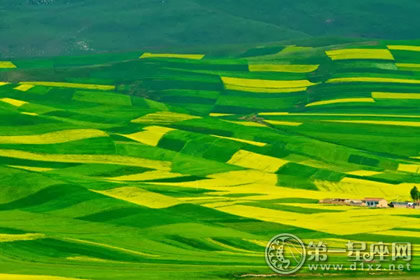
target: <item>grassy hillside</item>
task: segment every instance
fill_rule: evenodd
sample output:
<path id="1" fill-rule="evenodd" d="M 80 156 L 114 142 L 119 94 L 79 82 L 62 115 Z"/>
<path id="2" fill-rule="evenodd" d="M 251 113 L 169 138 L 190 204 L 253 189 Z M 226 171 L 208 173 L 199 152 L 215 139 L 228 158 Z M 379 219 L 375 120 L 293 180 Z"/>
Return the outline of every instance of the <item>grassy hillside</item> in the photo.
<path id="1" fill-rule="evenodd" d="M 370 41 L 356 43 L 304 46 L 270 44 L 265 47 L 226 51 L 228 55 L 137 52 L 88 56 L 0 61 L 0 279 L 10 279 L 10 274 L 17 274 L 14 279 L 51 279 L 44 276 L 30 278 L 26 275 L 46 275 L 81 279 L 230 279 L 252 274 L 271 274 L 264 260 L 264 247 L 272 236 L 284 232 L 297 234 L 306 241 L 323 240 L 332 248 L 344 248 L 347 240 L 377 242 L 409 241 L 413 243 L 412 273 L 401 272 L 392 276 L 407 279 L 419 277 L 419 211 L 411 209 L 372 209 L 344 206 L 320 205 L 317 200 L 338 197 L 347 198 L 382 197 L 390 200 L 409 200 L 409 189 L 419 184 L 420 152 L 420 43 L 415 41 Z M 350 276 L 368 277 L 367 272 L 343 272 L 328 276 L 338 278 Z M 347 255 L 338 253 L 330 257 L 330 263 L 346 262 Z M 386 272 L 375 272 L 375 276 L 388 277 L 393 275 Z M 301 275 L 313 278 L 305 268 Z"/>
<path id="2" fill-rule="evenodd" d="M 326 0 L 322 1 L 300 0 L 262 0 L 257 2 L 253 0 L 128 0 L 122 1 L 100 0 L 0 0 L 0 37 L 4 39 L 0 45 L 0 57 L 7 58 L 43 56 L 70 55 L 111 51 L 123 51 L 150 48 L 155 50 L 179 47 L 201 47 L 209 45 L 256 43 L 324 36 L 336 36 L 358 38 L 408 39 L 416 39 L 420 37 L 420 24 L 417 19 L 420 3 L 415 0 L 394 1 L 390 0 L 366 0 L 344 1 Z"/>

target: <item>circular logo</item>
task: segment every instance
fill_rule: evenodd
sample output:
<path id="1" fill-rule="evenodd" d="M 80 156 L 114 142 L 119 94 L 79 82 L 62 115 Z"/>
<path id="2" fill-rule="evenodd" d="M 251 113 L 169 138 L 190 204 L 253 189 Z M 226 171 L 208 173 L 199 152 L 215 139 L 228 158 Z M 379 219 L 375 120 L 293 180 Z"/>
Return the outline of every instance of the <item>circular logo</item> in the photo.
<path id="1" fill-rule="evenodd" d="M 291 234 L 284 233 L 276 236 L 272 238 L 266 246 L 265 255 L 266 262 L 273 271 L 277 273 L 286 275 L 291 274 L 297 272 L 301 268 L 304 263 L 306 259 L 306 249 L 301 239 Z"/>

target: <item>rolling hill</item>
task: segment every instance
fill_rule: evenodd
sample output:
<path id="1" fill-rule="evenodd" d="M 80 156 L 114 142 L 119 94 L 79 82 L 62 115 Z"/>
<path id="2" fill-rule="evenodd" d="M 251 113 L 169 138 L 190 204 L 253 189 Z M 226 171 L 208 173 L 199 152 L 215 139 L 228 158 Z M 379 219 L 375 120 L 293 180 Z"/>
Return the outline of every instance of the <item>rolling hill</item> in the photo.
<path id="1" fill-rule="evenodd" d="M 316 37 L 329 37 L 387 39 L 420 39 L 420 24 L 418 20 L 419 2 L 415 0 L 394 1 L 390 0 L 363 0 L 345 1 L 325 0 L 321 1 L 301 0 L 263 0 L 259 1 L 247 0 L 127 0 L 123 1 L 101 0 L 0 0 L 0 57 L 16 58 L 40 56 L 77 55 L 89 53 L 125 51 L 143 49 L 158 51 L 191 48 L 237 44 L 252 44 L 290 40 L 297 40 Z"/>
<path id="2" fill-rule="evenodd" d="M 372 209 L 348 206 L 321 205 L 317 201 L 327 198 L 347 198 L 382 197 L 390 201 L 408 201 L 410 188 L 420 183 L 420 43 L 416 41 L 356 41 L 344 43 L 324 40 L 321 47 L 318 41 L 306 41 L 304 45 L 267 44 L 263 46 L 202 53 L 140 51 L 86 56 L 63 56 L 51 58 L 16 59 L 0 61 L 0 279 L 236 279 L 253 279 L 251 275 L 272 274 L 264 260 L 264 246 L 274 235 L 284 232 L 296 234 L 305 241 L 324 240 L 333 248 L 343 248 L 348 240 L 374 242 L 410 241 L 413 245 L 414 256 L 410 273 L 400 272 L 391 279 L 414 279 L 419 276 L 419 212 L 412 209 Z M 337 278 L 351 276 L 370 277 L 366 272 L 343 271 L 325 275 Z M 347 260 L 347 254 L 334 254 L 329 261 L 336 264 Z M 389 272 L 378 272 L 372 276 L 389 277 Z M 303 270 L 301 275 L 311 278 L 309 271 Z"/>

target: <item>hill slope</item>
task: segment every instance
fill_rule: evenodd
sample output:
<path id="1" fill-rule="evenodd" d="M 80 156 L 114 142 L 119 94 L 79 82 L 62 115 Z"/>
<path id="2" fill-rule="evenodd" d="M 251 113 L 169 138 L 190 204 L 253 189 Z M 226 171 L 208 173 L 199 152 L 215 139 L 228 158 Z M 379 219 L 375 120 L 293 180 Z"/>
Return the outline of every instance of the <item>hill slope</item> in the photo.
<path id="1" fill-rule="evenodd" d="M 420 24 L 417 19 L 420 8 L 420 3 L 415 0 L 392 1 L 360 0 L 346 2 L 330 0 L 319 1 L 303 0 L 264 0 L 260 1 L 246 0 L 217 0 L 213 1 L 197 0 L 130 0 L 122 1 L 100 0 L 57 0 L 43 1 L 23 0 L 15 1 L 1 0 L 0 5 L 0 38 L 4 39 L 0 45 L 0 57 L 8 57 L 69 55 L 110 51 L 123 51 L 148 48 L 159 49 L 172 49 L 176 47 L 197 47 L 210 45 L 256 43 L 324 36 L 337 36 L 359 38 L 416 39 L 420 37 Z"/>
<path id="2" fill-rule="evenodd" d="M 346 198 L 383 197 L 389 200 L 408 200 L 411 187 L 419 183 L 420 149 L 418 142 L 420 134 L 420 44 L 414 41 L 398 42 L 381 41 L 314 47 L 271 45 L 267 47 L 249 49 L 231 56 L 139 52 L 78 57 L 1 61 L 0 66 L 0 256 L 0 279 L 10 279 L 4 274 L 61 276 L 82 279 L 225 279 L 247 274 L 270 274 L 264 262 L 264 246 L 271 237 L 282 232 L 294 233 L 306 241 L 323 240 L 335 248 L 344 248 L 347 240 L 395 242 L 408 241 L 413 243 L 416 257 L 419 244 L 418 211 L 410 209 L 372 209 L 318 204 L 318 200 L 331 197 Z M 401 277 L 418 276 L 420 265 L 418 258 L 413 258 L 412 273 Z M 331 255 L 331 262 L 347 262 L 347 254 Z M 358 272 L 360 277 L 368 277 L 364 272 Z"/>

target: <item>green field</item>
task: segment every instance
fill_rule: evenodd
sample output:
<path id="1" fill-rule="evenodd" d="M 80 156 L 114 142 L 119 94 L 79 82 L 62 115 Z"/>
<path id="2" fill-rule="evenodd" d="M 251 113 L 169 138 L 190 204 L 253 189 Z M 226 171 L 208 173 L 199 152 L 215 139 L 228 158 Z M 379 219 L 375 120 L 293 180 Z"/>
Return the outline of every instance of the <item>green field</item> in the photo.
<path id="1" fill-rule="evenodd" d="M 410 201 L 410 189 L 420 182 L 420 43 L 416 41 L 364 41 L 340 43 L 331 39 L 320 46 L 314 41 L 300 45 L 270 44 L 258 47 L 203 53 L 192 51 L 181 54 L 155 52 L 146 55 L 141 51 L 124 53 L 9 60 L 0 63 L 0 280 L 7 279 L 258 279 L 273 273 L 264 262 L 264 247 L 273 236 L 285 232 L 298 235 L 306 242 L 322 239 L 334 248 L 343 248 L 348 240 L 372 242 L 410 242 L 414 245 L 410 272 L 362 271 L 320 272 L 313 274 L 305 268 L 298 275 L 309 280 L 322 274 L 332 278 L 417 279 L 420 275 L 420 211 L 412 209 L 374 209 L 346 206 L 322 205 L 317 201 L 327 198 L 362 199 L 366 197 L 381 197 L 391 201 Z M 329 259 L 332 264 L 348 260 L 346 254 L 335 254 Z"/>

